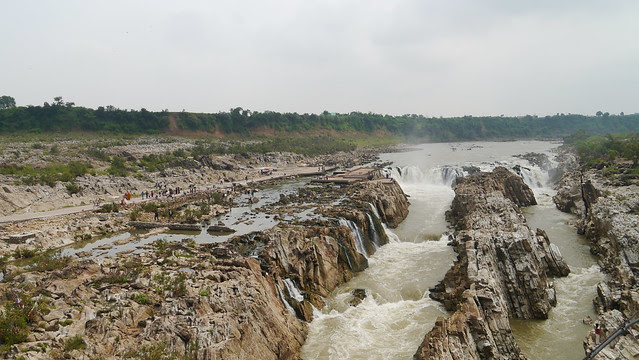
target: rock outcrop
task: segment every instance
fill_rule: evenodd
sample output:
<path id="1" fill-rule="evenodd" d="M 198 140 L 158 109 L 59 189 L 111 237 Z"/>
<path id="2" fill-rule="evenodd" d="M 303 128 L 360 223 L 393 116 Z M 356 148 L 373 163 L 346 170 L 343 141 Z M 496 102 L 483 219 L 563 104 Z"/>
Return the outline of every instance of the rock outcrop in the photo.
<path id="1" fill-rule="evenodd" d="M 558 193 L 555 201 L 561 210 L 574 213 L 582 217 L 578 230 L 586 235 L 591 244 L 591 252 L 599 256 L 599 264 L 603 272 L 608 276 L 608 280 L 597 284 L 597 296 L 594 300 L 595 307 L 602 330 L 602 339 L 605 339 L 626 323 L 639 317 L 639 185 L 624 185 L 615 181 L 609 181 L 597 170 L 584 171 L 582 176 L 571 174 L 564 176 L 563 183 L 572 191 Z M 634 327 L 598 354 L 596 359 L 635 359 L 639 354 L 639 331 Z M 584 341 L 586 352 L 591 351 L 595 345 L 594 329 Z M 570 202 L 577 194 L 581 194 L 581 202 L 575 202 L 575 206 L 563 208 L 559 204 Z"/>
<path id="2" fill-rule="evenodd" d="M 370 181 L 361 183 L 356 186 L 355 198 L 371 203 L 376 209 L 382 221 L 392 228 L 396 227 L 405 219 L 408 214 L 410 205 L 406 196 L 397 182 L 393 180 L 389 182 L 385 180 L 379 181 Z"/>
<path id="3" fill-rule="evenodd" d="M 545 319 L 554 301 L 554 290 L 546 276 L 563 276 L 568 274 L 569 270 L 557 248 L 551 244 L 543 231 L 533 232 L 527 225 L 520 207 L 536 204 L 534 195 L 522 179 L 504 168 L 498 167 L 491 173 L 479 173 L 457 180 L 455 191 L 456 195 L 447 217 L 456 230 L 454 243 L 458 258 L 443 280 L 431 292 L 431 297 L 442 302 L 448 310 L 456 312 L 448 319 L 439 318 L 434 328 L 429 332 L 415 355 L 414 359 L 465 359 L 524 358 L 511 333 L 509 318 L 532 319 Z"/>
<path id="4" fill-rule="evenodd" d="M 140 254 L 116 258 L 80 260 L 47 272 L 12 270 L 9 280 L 0 283 L 1 300 L 13 300 L 21 296 L 45 305 L 47 311 L 38 309 L 31 315 L 29 336 L 26 342 L 12 346 L 11 354 L 23 354 L 31 359 L 49 359 L 64 356 L 75 359 L 99 353 L 103 359 L 140 358 L 158 352 L 200 359 L 297 359 L 307 331 L 306 322 L 313 318 L 313 307 L 324 307 L 323 298 L 368 266 L 367 255 L 388 241 L 380 221 L 370 205 L 396 225 L 406 216 L 408 204 L 404 194 L 394 181 L 335 189 L 334 199 L 349 195 L 342 203 L 320 206 L 323 217 L 301 223 L 283 223 L 273 228 L 236 237 L 224 243 L 197 244 L 192 239 L 181 242 L 157 241 Z M 81 336 L 84 346 L 76 349 L 65 348 L 65 343 L 74 336 Z M 331 188 L 317 189 L 327 198 Z M 29 285 L 18 288 L 17 283 Z"/>

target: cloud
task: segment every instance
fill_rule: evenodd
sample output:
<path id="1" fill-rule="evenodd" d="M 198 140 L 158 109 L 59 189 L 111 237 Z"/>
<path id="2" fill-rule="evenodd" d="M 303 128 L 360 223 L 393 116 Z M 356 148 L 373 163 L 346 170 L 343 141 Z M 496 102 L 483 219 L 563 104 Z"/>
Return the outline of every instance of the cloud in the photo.
<path id="1" fill-rule="evenodd" d="M 444 2 L 429 0 L 350 0 L 196 1 L 170 2 L 166 0 L 91 2 L 77 0 L 52 3 L 43 0 L 6 3 L 7 10 L 0 15 L 2 29 L 10 35 L 3 44 L 5 56 L 0 74 L 3 82 L 1 91 L 16 97 L 19 104 L 40 103 L 58 95 L 85 106 L 112 104 L 118 107 L 202 111 L 220 111 L 236 106 L 258 110 L 317 112 L 324 110 L 346 112 L 354 110 L 397 114 L 418 113 L 434 115 L 554 113 L 558 112 L 633 111 L 639 75 L 636 65 L 639 53 L 635 38 L 639 27 L 633 15 L 638 13 L 639 3 L 632 1 L 601 1 L 583 0 L 519 2 L 501 0 Z"/>

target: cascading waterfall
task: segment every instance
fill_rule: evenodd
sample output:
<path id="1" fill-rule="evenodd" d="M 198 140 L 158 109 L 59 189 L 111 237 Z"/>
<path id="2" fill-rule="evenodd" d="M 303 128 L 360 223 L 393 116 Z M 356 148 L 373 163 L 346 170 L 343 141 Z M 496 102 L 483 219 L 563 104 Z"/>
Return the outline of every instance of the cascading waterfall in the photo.
<path id="1" fill-rule="evenodd" d="M 372 217 L 370 213 L 366 213 L 367 219 L 368 217 L 369 227 L 369 236 L 377 249 L 380 245 L 380 237 L 376 229 L 375 224 Z"/>
<path id="2" fill-rule="evenodd" d="M 284 278 L 283 281 L 286 287 L 289 296 L 299 302 L 303 301 L 304 300 L 304 296 L 302 295 L 300 290 L 296 287 L 295 283 L 289 278 Z"/>
<path id="3" fill-rule="evenodd" d="M 281 288 L 279 284 L 276 284 L 276 287 L 278 291 L 279 296 L 286 309 L 296 316 L 296 313 L 294 309 L 286 299 Z"/>
<path id="4" fill-rule="evenodd" d="M 440 185 L 451 186 L 458 177 L 466 176 L 466 172 L 461 167 L 443 166 L 434 168 L 424 171 L 416 166 L 406 166 L 402 168 L 398 167 L 391 168 L 391 176 L 397 180 L 401 184 L 419 184 Z"/>
<path id="5" fill-rule="evenodd" d="M 357 252 L 365 256 L 368 256 L 365 246 L 364 241 L 363 235 L 359 228 L 353 221 L 345 219 L 340 219 L 339 222 L 340 225 L 348 227 L 351 231 L 354 239 Z"/>
<path id="6" fill-rule="evenodd" d="M 476 144 L 424 144 L 412 152 L 381 154 L 381 160 L 395 163 L 390 170 L 392 176 L 410 197 L 410 212 L 407 219 L 392 231 L 382 224 L 391 241 L 377 250 L 368 260 L 369 267 L 326 298 L 327 307 L 317 312 L 309 328 L 309 335 L 302 350 L 302 359 L 311 360 L 365 359 L 370 360 L 410 360 L 438 316 L 447 316 L 442 306 L 428 297 L 428 290 L 440 281 L 456 257 L 451 247 L 445 245 L 452 239 L 444 215 L 454 196 L 451 185 L 458 177 L 477 170 L 490 171 L 498 165 L 512 170 L 519 164 L 521 177 L 532 188 L 540 205 L 523 210 L 527 215 L 542 218 L 528 223 L 548 232 L 551 242 L 556 242 L 572 271 L 567 279 L 556 279 L 558 306 L 551 311 L 549 320 L 532 322 L 526 321 L 515 327 L 517 340 L 531 359 L 574 358 L 572 351 L 583 352 L 579 344 L 587 327 L 581 323 L 586 311 L 591 311 L 597 277 L 596 262 L 590 259 L 587 241 L 576 239 L 575 229 L 566 224 L 572 218 L 554 209 L 547 171 L 514 156 L 528 151 L 548 154 L 558 144 L 538 141 L 518 141 L 514 142 L 492 142 Z M 353 289 L 365 289 L 368 296 L 360 305 L 353 307 L 349 303 Z M 372 215 L 380 217 L 374 204 L 370 204 Z M 353 227 L 344 222 L 339 222 L 353 231 Z M 569 246 L 577 246 L 579 251 L 570 250 Z M 457 147 L 459 151 L 451 152 L 451 146 Z"/>
<path id="7" fill-rule="evenodd" d="M 372 203 L 368 203 L 368 204 L 371 208 L 374 215 L 379 219 L 383 229 L 387 237 L 389 242 L 399 242 L 400 240 L 398 236 L 382 221 L 381 222 L 381 217 L 376 206 Z"/>

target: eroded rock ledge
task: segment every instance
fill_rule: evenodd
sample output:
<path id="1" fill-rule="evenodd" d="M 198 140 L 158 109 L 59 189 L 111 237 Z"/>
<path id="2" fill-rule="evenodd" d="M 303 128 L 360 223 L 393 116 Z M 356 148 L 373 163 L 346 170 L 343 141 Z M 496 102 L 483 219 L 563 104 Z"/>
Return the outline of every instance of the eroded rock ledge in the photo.
<path id="1" fill-rule="evenodd" d="M 392 225 L 400 223 L 408 213 L 407 197 L 396 182 L 385 180 L 356 184 L 336 192 L 336 199 L 345 193 L 351 195 L 339 204 L 320 206 L 325 219 L 308 221 L 303 224 L 283 224 L 268 230 L 237 237 L 225 243 L 200 245 L 187 241 L 179 243 L 157 242 L 142 254 L 113 259 L 94 259 L 75 261 L 55 271 L 39 272 L 9 273 L 10 280 L 0 283 L 0 293 L 4 299 L 15 303 L 19 297 L 40 304 L 32 316 L 28 338 L 11 349 L 11 354 L 23 354 L 31 359 L 49 359 L 59 357 L 82 358 L 97 354 L 103 359 L 139 358 L 157 352 L 199 359 L 297 359 L 307 332 L 306 322 L 312 319 L 313 307 L 322 308 L 324 296 L 369 265 L 361 251 L 371 252 L 388 241 L 380 220 Z M 81 336 L 85 348 L 69 349 L 64 347 L 72 336 Z M 359 229 L 360 240 L 356 239 L 353 229 L 342 224 L 349 221 Z M 329 193 L 332 188 L 325 188 L 320 192 Z"/>
<path id="2" fill-rule="evenodd" d="M 592 170 L 581 172 L 576 170 L 565 175 L 560 190 L 554 200 L 560 210 L 578 215 L 581 220 L 578 226 L 578 231 L 586 235 L 591 244 L 591 252 L 599 256 L 598 263 L 609 279 L 597 285 L 597 297 L 593 300 L 598 317 L 595 321 L 600 323 L 602 328 L 602 339 L 606 338 L 627 322 L 639 317 L 639 186 L 612 180 L 604 177 L 600 171 Z M 636 326 L 598 354 L 596 359 L 635 359 L 639 354 L 639 331 Z M 591 332 L 583 343 L 587 352 L 595 347 L 594 331 Z"/>
<path id="3" fill-rule="evenodd" d="M 455 226 L 455 248 L 458 258 L 443 280 L 431 292 L 431 297 L 444 303 L 447 309 L 454 312 L 449 319 L 439 318 L 434 327 L 427 335 L 414 357 L 416 359 L 525 359 L 513 337 L 509 323 L 509 317 L 524 319 L 545 319 L 555 300 L 554 289 L 546 276 L 566 276 L 569 270 L 557 248 L 550 243 L 545 233 L 541 230 L 533 231 L 528 227 L 520 207 L 536 204 L 534 195 L 522 179 L 501 166 L 490 173 L 478 173 L 458 180 L 455 189 L 456 196 L 446 218 Z"/>

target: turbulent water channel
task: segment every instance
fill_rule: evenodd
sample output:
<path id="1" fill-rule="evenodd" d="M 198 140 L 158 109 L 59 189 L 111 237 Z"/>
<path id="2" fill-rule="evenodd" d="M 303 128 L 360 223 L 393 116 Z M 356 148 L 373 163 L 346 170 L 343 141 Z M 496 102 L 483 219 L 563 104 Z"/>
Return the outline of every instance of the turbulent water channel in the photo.
<path id="1" fill-rule="evenodd" d="M 573 272 L 566 278 L 556 280 L 558 303 L 546 321 L 512 321 L 513 331 L 524 353 L 532 359 L 547 359 L 552 358 L 575 359 L 583 357 L 582 341 L 589 328 L 581 323 L 584 317 L 594 315 L 591 301 L 595 294 L 595 284 L 602 279 L 600 273 L 584 239 L 578 236 L 569 223 L 573 218 L 556 210 L 551 198 L 554 193 L 549 182 L 548 167 L 540 168 L 514 155 L 531 152 L 551 154 L 557 143 L 536 141 L 448 143 L 419 145 L 409 152 L 382 154 L 382 160 L 394 162 L 392 174 L 409 196 L 411 204 L 409 217 L 394 232 L 393 241 L 377 250 L 369 259 L 369 268 L 338 289 L 326 300 L 327 306 L 317 312 L 302 352 L 302 359 L 411 359 L 425 335 L 432 328 L 437 316 L 449 316 L 439 303 L 428 298 L 428 289 L 440 281 L 455 259 L 455 254 L 444 235 L 448 228 L 444 215 L 454 196 L 451 184 L 455 177 L 463 175 L 477 168 L 488 171 L 499 165 L 509 168 L 520 165 L 520 175 L 535 192 L 539 205 L 525 209 L 525 214 L 531 228 L 539 227 L 547 231 L 551 241 L 558 245 Z M 367 297 L 357 308 L 348 304 L 353 289 L 366 289 Z"/>

